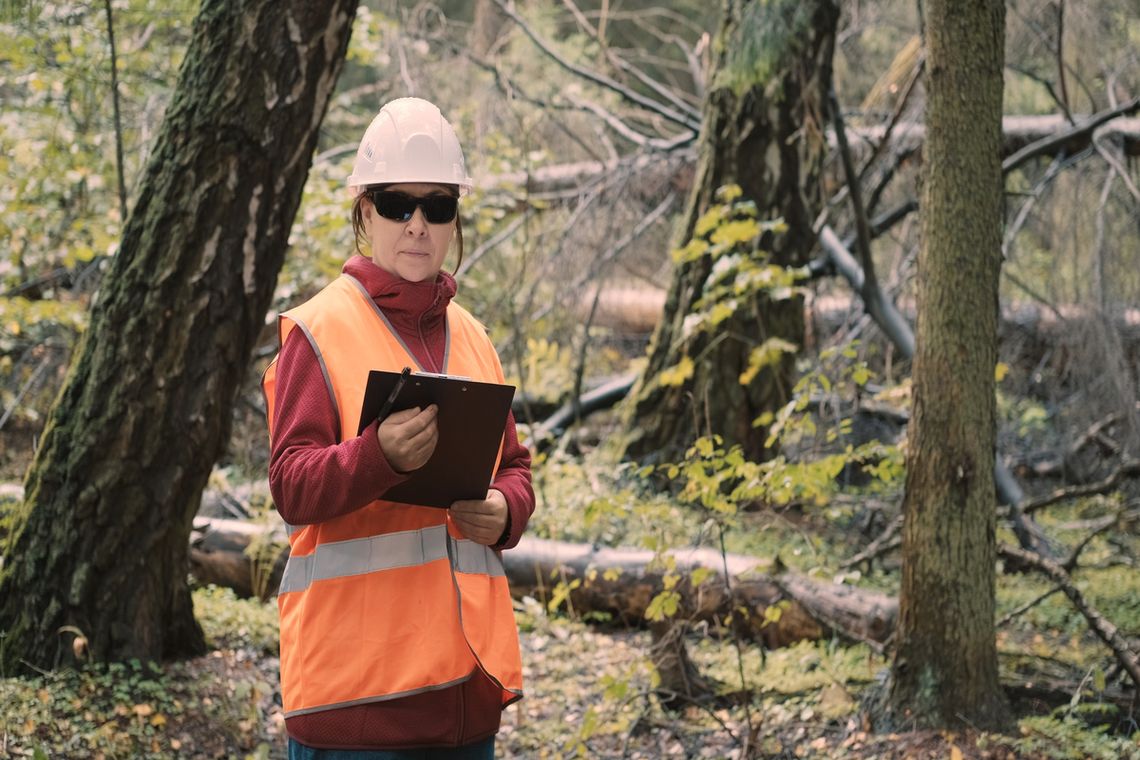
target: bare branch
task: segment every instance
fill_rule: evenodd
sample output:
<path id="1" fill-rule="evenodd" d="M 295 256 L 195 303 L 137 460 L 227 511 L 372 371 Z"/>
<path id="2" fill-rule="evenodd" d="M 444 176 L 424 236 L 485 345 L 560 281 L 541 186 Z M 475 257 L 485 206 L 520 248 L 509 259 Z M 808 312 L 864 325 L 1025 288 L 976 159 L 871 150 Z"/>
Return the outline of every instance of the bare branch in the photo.
<path id="1" fill-rule="evenodd" d="M 1136 510 L 1129 512 L 1125 507 L 1121 507 L 1112 514 L 1093 521 L 1092 531 L 1083 538 L 1070 552 L 1069 557 L 1060 565 L 1068 572 L 1072 572 L 1076 567 L 1080 555 L 1092 540 L 1103 533 L 1121 524 L 1126 524 L 1135 518 L 1139 514 Z"/>
<path id="2" fill-rule="evenodd" d="M 468 271 L 488 252 L 514 235 L 517 230 L 529 219 L 530 211 L 529 207 L 522 213 L 517 215 L 512 222 L 489 239 L 477 247 L 469 257 L 465 257 L 463 262 L 455 273 L 456 278 L 460 278 Z"/>
<path id="3" fill-rule="evenodd" d="M 899 534 L 903 525 L 903 515 L 899 514 L 882 532 L 876 539 L 863 550 L 842 563 L 840 567 L 844 569 L 851 569 L 861 564 L 875 559 L 901 546 L 901 539 Z"/>
<path id="4" fill-rule="evenodd" d="M 1097 151 L 1117 174 L 1129 190 L 1133 197 L 1140 204 L 1140 191 L 1132 180 L 1127 169 L 1121 162 L 1120 158 L 1113 153 L 1108 147 L 1104 145 L 1099 132 L 1094 131 L 1092 139 L 1093 145 Z"/>
<path id="5" fill-rule="evenodd" d="M 17 394 L 10 405 L 0 417 L 0 429 L 2 429 L 8 420 L 15 411 L 23 400 L 24 396 L 36 386 L 39 382 L 41 377 L 51 361 L 56 358 L 54 352 L 50 352 L 45 355 L 36 368 Z"/>
<path id="6" fill-rule="evenodd" d="M 995 623 L 995 628 L 1002 628 L 1013 620 L 1049 598 L 1051 596 L 1063 590 L 1059 585 L 1055 587 L 1013 610 Z"/>
<path id="7" fill-rule="evenodd" d="M 1042 180 L 1038 181 L 1018 211 L 1017 215 L 1005 234 L 1002 247 L 1003 258 L 1009 259 L 1014 240 L 1028 218 L 1030 212 L 1044 189 L 1061 171 L 1065 164 L 1065 155 L 1063 151 L 1054 158 Z"/>
<path id="8" fill-rule="evenodd" d="M 863 275 L 860 291 L 865 303 L 869 304 L 878 297 L 879 286 L 875 275 L 871 249 L 871 235 L 864 205 L 862 201 L 860 179 L 855 170 L 847 140 L 840 106 L 833 88 L 828 92 L 837 143 L 847 181 L 847 185 L 856 227 L 856 235 Z"/>
<path id="9" fill-rule="evenodd" d="M 663 151 L 669 151 L 692 142 L 698 136 L 693 132 L 684 132 L 672 138 L 664 139 L 648 137 L 634 130 L 620 119 L 596 103 L 570 94 L 565 94 L 566 98 L 577 107 L 595 114 L 613 129 L 627 139 L 640 147 Z"/>
<path id="10" fill-rule="evenodd" d="M 893 131 L 899 122 L 912 93 L 921 77 L 925 67 L 925 54 L 920 51 L 918 59 L 902 93 L 897 100 L 896 105 L 886 126 L 881 138 L 876 145 L 872 153 L 859 173 L 860 181 L 864 179 L 867 172 L 882 153 L 885 147 L 889 144 Z"/>
<path id="11" fill-rule="evenodd" d="M 606 45 L 599 30 L 593 26 L 572 0 L 563 0 L 563 4 L 571 13 L 582 28 L 599 42 L 608 60 L 623 71 L 632 75 L 659 95 L 666 99 L 683 112 L 687 113 L 695 119 L 699 119 L 699 111 L 685 101 L 676 93 L 648 75 L 638 67 L 634 66 L 615 53 L 610 47 Z M 643 26 L 657 37 L 656 30 Z"/>
<path id="12" fill-rule="evenodd" d="M 906 319 L 897 309 L 891 301 L 876 288 L 869 301 L 865 294 L 864 277 L 863 269 L 831 228 L 825 225 L 818 235 L 821 245 L 835 264 L 838 270 L 855 290 L 863 296 L 864 307 L 896 347 L 908 358 L 913 358 L 915 349 L 914 333 Z"/>
<path id="13" fill-rule="evenodd" d="M 1072 117 L 1067 89 L 1063 48 L 1064 24 L 1064 0 L 1057 0 L 1056 8 L 1057 18 L 1057 33 L 1055 55 L 1057 64 L 1061 98 L 1060 104 L 1070 123 L 1075 123 Z"/>
<path id="14" fill-rule="evenodd" d="M 575 281 L 567 286 L 564 290 L 574 292 L 595 276 L 596 271 L 615 259 L 631 243 L 638 238 L 653 224 L 671 208 L 676 199 L 676 194 L 671 192 L 658 205 L 639 222 L 637 226 L 599 256 L 594 261 Z M 541 319 L 553 308 L 553 304 L 547 304 L 531 316 L 532 321 Z"/>
<path id="15" fill-rule="evenodd" d="M 1135 685 L 1140 688 L 1140 660 L 1115 625 L 1101 615 L 1084 597 L 1073 583 L 1070 574 L 1060 565 L 1035 553 L 1000 543 L 998 549 L 999 556 L 1029 565 L 1044 573 L 1060 587 L 1086 619 L 1092 630 L 1113 652 L 1117 660 L 1129 675 Z"/>
<path id="16" fill-rule="evenodd" d="M 1126 478 L 1140 476 L 1140 460 L 1132 460 L 1123 461 L 1107 478 L 1096 483 L 1057 489 L 1047 495 L 1026 501 L 1022 506 L 1022 511 L 1027 514 L 1031 514 L 1047 506 L 1063 501 L 1099 494 L 1103 494 L 1113 490 Z"/>
<path id="17" fill-rule="evenodd" d="M 1090 135 L 1098 127 L 1105 123 L 1121 116 L 1133 113 L 1140 109 L 1140 96 L 1125 104 L 1096 114 L 1084 123 L 1056 133 L 1031 143 L 1004 160 L 1002 166 L 1003 174 L 1007 173 L 1038 156 L 1053 152 L 1060 146 Z"/>
<path id="18" fill-rule="evenodd" d="M 1052 99 L 1064 113 L 1067 120 L 1072 124 L 1074 121 L 1068 110 L 1067 106 L 1054 88 L 1052 82 L 1030 70 L 1015 63 L 1008 62 L 1004 65 L 1008 69 L 1022 75 L 1043 86 L 1046 90 Z"/>
<path id="19" fill-rule="evenodd" d="M 121 119 L 117 66 L 117 58 L 111 0 L 104 1 L 110 51 L 111 85 L 115 134 L 116 162 L 118 178 L 118 190 L 120 213 L 120 225 L 126 224 L 128 210 L 127 205 L 127 193 L 125 185 L 123 151 L 123 133 Z"/>
<path id="20" fill-rule="evenodd" d="M 554 50 L 552 46 L 540 37 L 534 29 L 515 11 L 513 0 L 494 0 L 501 10 L 516 23 L 538 48 L 562 67 L 580 77 L 616 92 L 627 100 L 663 117 L 672 122 L 692 131 L 698 131 L 700 127 L 699 121 L 640 94 L 604 75 L 586 69 L 573 63 Z"/>

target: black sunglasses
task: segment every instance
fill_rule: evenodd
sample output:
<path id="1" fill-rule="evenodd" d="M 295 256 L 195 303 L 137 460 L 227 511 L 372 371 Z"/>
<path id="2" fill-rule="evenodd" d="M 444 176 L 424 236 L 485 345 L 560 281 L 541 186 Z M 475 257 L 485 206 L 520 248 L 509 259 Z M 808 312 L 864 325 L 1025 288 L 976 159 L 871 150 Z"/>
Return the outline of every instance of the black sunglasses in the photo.
<path id="1" fill-rule="evenodd" d="M 422 197 L 413 196 L 402 192 L 387 190 L 370 190 L 369 196 L 379 215 L 387 219 L 399 222 L 408 222 L 412 217 L 417 207 L 422 208 L 426 221 L 433 224 L 442 224 L 451 222 L 456 218 L 459 198 L 444 194 L 435 194 Z"/>

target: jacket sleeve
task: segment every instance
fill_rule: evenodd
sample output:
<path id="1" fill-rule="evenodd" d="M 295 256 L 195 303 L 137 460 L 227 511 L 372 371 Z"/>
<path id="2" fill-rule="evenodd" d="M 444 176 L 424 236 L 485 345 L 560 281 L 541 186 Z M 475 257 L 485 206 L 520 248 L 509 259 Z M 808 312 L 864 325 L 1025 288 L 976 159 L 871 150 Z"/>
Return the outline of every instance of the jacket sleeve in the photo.
<path id="1" fill-rule="evenodd" d="M 382 452 L 376 435 L 378 422 L 374 422 L 359 436 L 338 442 L 339 418 L 314 350 L 301 329 L 294 329 L 288 334 L 278 357 L 274 420 L 269 469 L 270 490 L 277 509 L 287 524 L 296 525 L 320 523 L 363 507 L 406 478 L 393 470 Z"/>
<path id="2" fill-rule="evenodd" d="M 513 413 L 508 413 L 504 437 L 503 452 L 499 468 L 492 484 L 493 488 L 503 493 L 508 506 L 508 523 L 503 535 L 494 548 L 499 549 L 510 549 L 517 545 L 535 508 L 535 502 L 530 469 L 531 458 L 529 450 L 519 442 Z"/>

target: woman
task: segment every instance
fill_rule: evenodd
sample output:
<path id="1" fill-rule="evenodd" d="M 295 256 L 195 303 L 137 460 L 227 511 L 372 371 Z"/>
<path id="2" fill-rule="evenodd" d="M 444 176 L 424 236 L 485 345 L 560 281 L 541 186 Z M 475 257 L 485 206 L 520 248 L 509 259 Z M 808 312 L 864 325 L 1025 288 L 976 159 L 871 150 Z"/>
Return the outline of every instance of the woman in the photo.
<path id="1" fill-rule="evenodd" d="M 342 275 L 308 302 L 279 316 L 280 353 L 263 380 L 270 415 L 270 488 L 278 510 L 290 529 L 291 554 L 279 595 L 282 693 L 291 760 L 393 760 L 409 758 L 492 758 L 502 708 L 523 696 L 518 636 L 499 551 L 516 546 L 534 508 L 529 452 L 518 442 L 513 417 L 508 417 L 496 472 L 485 499 L 455 502 L 448 510 L 386 502 L 383 494 L 429 460 L 437 439 L 436 406 L 393 413 L 355 436 L 368 370 L 405 367 L 502 383 L 504 373 L 482 326 L 453 301 L 457 282 L 441 268 L 453 239 L 463 259 L 458 199 L 472 187 L 456 135 L 434 104 L 407 97 L 385 104 L 364 134 L 348 183 L 356 193 L 351 215 L 359 253 L 345 264 Z"/>

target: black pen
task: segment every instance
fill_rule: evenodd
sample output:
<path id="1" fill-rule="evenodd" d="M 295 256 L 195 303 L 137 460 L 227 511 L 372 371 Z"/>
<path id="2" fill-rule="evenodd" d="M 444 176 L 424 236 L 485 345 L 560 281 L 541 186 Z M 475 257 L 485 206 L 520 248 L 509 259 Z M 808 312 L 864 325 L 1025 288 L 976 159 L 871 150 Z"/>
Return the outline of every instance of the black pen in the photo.
<path id="1" fill-rule="evenodd" d="M 393 389 L 383 404 L 376 418 L 382 421 L 390 413 L 395 402 L 411 371 L 410 366 L 405 366 L 402 371 Z"/>

